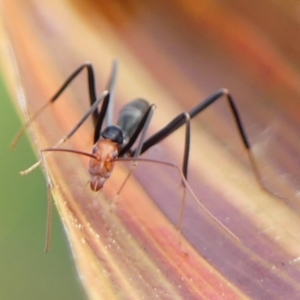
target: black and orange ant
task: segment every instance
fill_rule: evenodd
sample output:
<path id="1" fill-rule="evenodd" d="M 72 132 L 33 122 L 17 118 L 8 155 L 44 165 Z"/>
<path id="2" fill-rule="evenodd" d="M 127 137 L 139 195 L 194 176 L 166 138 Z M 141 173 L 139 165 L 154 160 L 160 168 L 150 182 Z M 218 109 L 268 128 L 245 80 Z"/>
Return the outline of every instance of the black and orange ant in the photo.
<path id="1" fill-rule="evenodd" d="M 261 187 L 265 189 L 260 178 L 255 161 L 251 153 L 251 146 L 245 132 L 238 110 L 232 97 L 228 90 L 223 88 L 209 96 L 188 112 L 181 113 L 160 130 L 148 138 L 146 138 L 146 133 L 155 109 L 155 104 L 149 104 L 145 99 L 138 99 L 134 100 L 123 107 L 119 115 L 116 125 L 112 125 L 110 107 L 112 101 L 117 73 L 117 62 L 114 62 L 108 90 L 103 92 L 98 98 L 95 86 L 95 75 L 93 67 L 91 63 L 85 63 L 75 70 L 66 80 L 61 87 L 50 100 L 35 113 L 25 124 L 17 136 L 12 145 L 14 149 L 19 139 L 34 119 L 40 115 L 45 108 L 54 103 L 69 85 L 83 70 L 87 70 L 89 98 L 91 106 L 74 128 L 54 146 L 50 148 L 42 149 L 42 152 L 52 152 L 56 151 L 73 153 L 90 157 L 89 172 L 91 177 L 90 182 L 90 186 L 93 191 L 98 191 L 102 189 L 106 181 L 112 173 L 115 161 L 131 160 L 136 161 L 140 160 L 158 162 L 138 157 L 150 148 L 160 142 L 182 126 L 185 126 L 185 134 L 183 160 L 182 168 L 170 163 L 164 162 L 159 162 L 172 167 L 176 168 L 181 175 L 183 186 L 191 190 L 187 183 L 189 155 L 190 149 L 190 121 L 200 113 L 218 100 L 224 98 L 228 103 L 244 146 L 247 151 L 254 173 Z M 87 118 L 92 115 L 94 126 L 94 145 L 91 153 L 68 149 L 58 148 L 58 146 L 71 138 L 78 129 L 87 119 Z M 224 229 L 237 239 L 233 234 L 204 207 L 193 193 L 192 194 L 204 210 Z M 42 161 L 38 161 L 35 165 L 20 173 L 27 174 L 39 165 Z M 178 226 L 180 229 L 184 200 L 183 198 Z M 103 124 L 106 117 L 107 126 L 103 130 Z M 48 247 L 48 238 L 49 234 L 47 234 L 46 250 Z M 134 146 L 138 140 L 137 146 Z M 123 188 L 124 183 L 119 191 Z"/>

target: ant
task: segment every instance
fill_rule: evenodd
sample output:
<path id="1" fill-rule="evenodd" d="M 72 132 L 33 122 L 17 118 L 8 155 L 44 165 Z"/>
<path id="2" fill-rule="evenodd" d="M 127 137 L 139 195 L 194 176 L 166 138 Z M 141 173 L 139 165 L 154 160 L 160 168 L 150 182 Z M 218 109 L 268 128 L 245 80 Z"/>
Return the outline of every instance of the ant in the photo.
<path id="1" fill-rule="evenodd" d="M 69 85 L 83 70 L 87 71 L 90 107 L 81 119 L 68 134 L 52 147 L 40 150 L 43 152 L 51 152 L 57 151 L 73 153 L 90 157 L 89 170 L 91 177 L 90 186 L 93 191 L 98 191 L 102 189 L 106 181 L 110 176 L 114 166 L 115 161 L 119 161 L 134 160 L 133 166 L 138 161 L 145 161 L 164 164 L 173 167 L 180 173 L 184 190 L 178 225 L 179 231 L 182 217 L 185 198 L 185 189 L 188 189 L 201 207 L 225 230 L 238 241 L 238 238 L 231 232 L 201 204 L 189 186 L 187 181 L 188 171 L 188 165 L 190 146 L 190 121 L 205 109 L 220 99 L 225 98 L 228 103 L 237 127 L 238 131 L 248 155 L 255 176 L 260 186 L 265 190 L 270 193 L 264 186 L 260 176 L 254 159 L 251 152 L 251 147 L 243 126 L 238 110 L 232 97 L 229 91 L 224 88 L 217 91 L 205 99 L 192 109 L 190 111 L 181 113 L 155 134 L 146 139 L 146 134 L 155 109 L 155 104 L 149 104 L 145 99 L 136 99 L 124 106 L 121 111 L 116 125 L 112 125 L 111 117 L 112 113 L 112 101 L 118 66 L 116 60 L 113 64 L 111 75 L 108 86 L 108 90 L 104 91 L 98 98 L 96 91 L 95 84 L 95 73 L 91 63 L 84 63 L 73 72 L 49 101 L 36 112 L 25 124 L 17 135 L 12 144 L 12 148 L 15 148 L 20 138 L 35 118 L 39 116 L 45 108 L 54 103 Z M 170 135 L 184 124 L 185 128 L 185 136 L 182 169 L 174 164 L 155 160 L 139 158 L 139 156 L 158 143 Z M 92 114 L 94 126 L 94 146 L 91 154 L 76 150 L 58 148 L 59 145 L 70 139 L 73 135 L 86 120 Z M 50 227 L 49 223 L 51 212 L 50 200 L 48 199 L 49 208 L 48 213 L 47 233 L 45 251 L 49 248 Z M 40 165 L 43 159 L 43 154 L 42 159 L 26 170 L 21 172 L 22 175 L 27 174 Z M 130 171 L 117 194 L 120 193 L 131 173 Z M 107 127 L 102 131 L 103 123 L 106 118 Z M 136 147 L 132 147 L 139 139 Z"/>

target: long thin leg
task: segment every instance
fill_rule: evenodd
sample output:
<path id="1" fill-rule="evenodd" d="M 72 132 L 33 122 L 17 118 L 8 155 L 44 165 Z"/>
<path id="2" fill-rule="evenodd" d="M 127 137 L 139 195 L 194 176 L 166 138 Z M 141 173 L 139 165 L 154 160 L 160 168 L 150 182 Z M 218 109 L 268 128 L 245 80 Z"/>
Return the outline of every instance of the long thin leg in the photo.
<path id="1" fill-rule="evenodd" d="M 131 137 L 128 143 L 123 147 L 119 153 L 119 157 L 121 157 L 125 154 L 129 153 L 130 155 L 135 157 L 139 156 L 143 146 L 146 132 L 147 132 L 150 122 L 151 119 L 153 115 L 154 109 L 156 108 L 154 104 L 150 104 L 148 108 L 140 122 L 135 131 Z M 141 132 L 143 132 L 138 146 L 137 149 L 136 148 L 132 154 L 130 150 L 133 145 L 137 139 Z"/>
<path id="2" fill-rule="evenodd" d="M 229 91 L 223 88 L 211 95 L 198 105 L 187 113 L 182 113 L 176 117 L 163 128 L 159 131 L 146 140 L 142 146 L 140 153 L 141 154 L 148 150 L 149 148 L 158 143 L 167 137 L 183 125 L 186 124 L 187 127 L 186 130 L 185 147 L 182 172 L 187 179 L 188 164 L 189 148 L 188 135 L 190 130 L 188 129 L 189 125 L 187 123 L 188 120 L 187 115 L 189 115 L 189 119 L 192 119 L 215 102 L 225 96 L 228 102 L 229 106 L 234 118 L 238 131 L 248 155 L 252 169 L 254 173 L 256 179 L 261 188 L 268 193 L 276 197 L 281 199 L 286 200 L 286 198 L 270 190 L 264 186 L 262 179 L 259 173 L 257 165 L 251 151 L 251 145 L 247 137 L 240 115 L 232 97 Z M 134 149 L 131 151 L 132 157 L 137 150 L 137 149 Z"/>
<path id="3" fill-rule="evenodd" d="M 114 102 L 116 86 L 117 72 L 118 74 L 119 65 L 117 60 L 114 60 L 113 62 L 111 74 L 108 84 L 107 90 L 109 91 L 110 95 L 110 101 L 106 115 L 106 126 L 109 126 L 113 124 L 113 116 Z"/>
<path id="4" fill-rule="evenodd" d="M 93 104 L 97 99 L 97 97 L 95 83 L 95 73 L 92 64 L 87 62 L 82 65 L 75 70 L 66 80 L 61 87 L 49 101 L 49 104 L 55 102 L 62 93 L 77 76 L 85 69 L 87 70 L 88 80 L 88 87 L 90 103 L 91 107 Z M 98 116 L 97 111 L 96 110 L 93 114 L 93 117 L 95 124 Z"/>
<path id="5" fill-rule="evenodd" d="M 95 77 L 93 67 L 90 63 L 85 63 L 75 70 L 66 80 L 56 93 L 52 96 L 50 100 L 37 111 L 23 126 L 14 139 L 11 145 L 11 147 L 13 150 L 16 146 L 19 140 L 22 136 L 28 127 L 32 122 L 35 119 L 50 105 L 56 101 L 63 92 L 76 77 L 85 69 L 87 69 L 88 79 L 88 86 L 90 102 L 91 107 L 93 104 L 97 99 L 95 85 Z M 94 124 L 96 124 L 98 117 L 98 112 L 96 109 L 93 113 L 93 116 Z"/>
<path id="6" fill-rule="evenodd" d="M 152 103 L 149 107 L 148 112 L 146 115 L 145 121 L 144 125 L 142 121 L 140 125 L 139 126 L 140 128 L 141 124 L 143 126 L 142 131 L 141 137 L 137 148 L 134 155 L 134 158 L 138 157 L 140 155 L 142 148 L 143 145 L 146 137 L 146 134 L 148 130 L 150 123 L 154 113 L 154 111 L 156 108 L 157 107 L 153 104 Z M 136 130 L 138 131 L 139 128 Z"/>
<path id="7" fill-rule="evenodd" d="M 112 68 L 111 74 L 108 85 L 109 96 L 105 98 L 102 105 L 100 110 L 97 114 L 95 125 L 94 136 L 94 144 L 98 141 L 102 128 L 104 120 L 106 119 L 107 126 L 112 124 L 112 112 L 114 97 L 115 92 L 116 76 L 117 78 L 118 65 L 117 61 L 114 61 Z"/>
<path id="8" fill-rule="evenodd" d="M 86 120 L 87 118 L 97 110 L 98 106 L 101 102 L 103 99 L 103 102 L 108 102 L 109 97 L 109 93 L 108 91 L 104 91 L 101 96 L 97 99 L 89 109 L 80 120 L 66 136 L 62 138 L 58 144 L 65 142 L 73 136 L 73 135 L 80 127 Z"/>
<path id="9" fill-rule="evenodd" d="M 222 89 L 207 98 L 202 102 L 194 108 L 187 113 L 183 113 L 174 118 L 172 121 L 159 131 L 146 140 L 143 145 L 141 150 L 141 154 L 148 150 L 149 148 L 158 143 L 167 137 L 183 125 L 186 124 L 187 120 L 186 114 L 188 114 L 191 120 L 201 112 L 215 102 L 225 96 L 228 102 L 238 129 L 240 136 L 247 151 L 251 150 L 250 149 L 250 144 L 247 138 L 241 119 L 236 106 L 234 102 L 232 97 L 227 89 Z M 187 169 L 187 161 L 183 169 Z M 189 161 L 185 157 L 184 160 Z"/>
<path id="10" fill-rule="evenodd" d="M 182 223 L 184 211 L 186 200 L 186 187 L 185 182 L 187 182 L 188 162 L 189 158 L 190 144 L 190 115 L 186 112 L 184 115 L 186 119 L 185 121 L 186 129 L 185 133 L 184 152 L 182 166 L 182 174 L 185 180 L 183 181 L 182 179 L 183 191 L 181 206 L 179 212 L 178 224 L 177 228 L 180 233 L 181 231 Z"/>
<path id="11" fill-rule="evenodd" d="M 140 123 L 136 131 L 131 139 L 132 140 L 134 139 L 135 142 L 136 138 L 134 138 L 135 134 L 139 135 L 140 132 L 142 132 L 140 140 L 137 149 L 134 154 L 134 160 L 131 166 L 131 169 L 120 187 L 117 193 L 118 196 L 130 177 L 136 165 L 136 160 L 140 154 L 141 149 L 145 139 L 148 128 L 149 128 L 150 122 L 153 116 L 156 106 L 152 104 L 153 105 L 150 105 L 148 109 Z"/>
<path id="12" fill-rule="evenodd" d="M 109 95 L 108 91 L 104 91 L 100 97 L 96 100 L 90 108 L 84 115 L 80 120 L 73 128 L 70 132 L 57 142 L 52 148 L 53 149 L 64 143 L 73 136 L 73 135 L 80 127 L 86 120 L 98 107 L 98 106 L 103 99 L 107 99 L 105 100 L 108 101 Z M 41 160 L 40 160 L 37 162 L 29 168 L 25 170 L 20 172 L 21 175 L 25 175 L 27 174 L 39 166 L 41 162 Z"/>
<path id="13" fill-rule="evenodd" d="M 250 149 L 250 144 L 248 140 L 243 126 L 236 106 L 233 101 L 232 97 L 227 89 L 222 89 L 207 98 L 202 102 L 194 108 L 188 112 L 190 119 L 194 118 L 196 116 L 201 112 L 223 96 L 225 96 L 228 101 L 231 110 L 238 129 L 240 135 L 246 149 Z M 181 113 L 181 114 L 174 118 L 172 121 L 159 131 L 146 140 L 142 147 L 141 154 L 148 150 L 149 148 L 158 143 L 167 137 L 171 134 L 176 130 L 186 123 L 186 118 L 185 113 Z"/>
<path id="14" fill-rule="evenodd" d="M 104 99 L 107 103 L 109 98 L 109 92 L 105 91 L 100 98 L 95 101 L 90 108 L 81 119 L 74 127 L 70 132 L 51 148 L 41 151 L 41 159 L 36 163 L 28 169 L 20 173 L 24 175 L 28 173 L 34 169 L 42 163 L 44 164 L 44 169 L 46 174 L 47 182 L 47 201 L 48 205 L 47 212 L 46 238 L 45 243 L 45 253 L 49 250 L 50 247 L 52 228 L 53 200 L 51 196 L 53 186 L 50 175 L 48 172 L 47 167 L 44 161 L 44 156 L 43 152 L 49 150 L 47 151 L 55 150 L 55 146 L 56 147 L 66 141 L 73 136 L 73 135 L 93 112 L 96 110 L 100 102 Z"/>
<path id="15" fill-rule="evenodd" d="M 186 127 L 185 136 L 184 153 L 183 157 L 182 170 L 183 173 L 185 178 L 187 179 L 188 168 L 188 164 L 190 147 L 190 131 L 191 133 L 190 124 L 190 115 L 187 113 L 185 113 L 185 119 L 186 117 L 185 123 Z"/>
<path id="16" fill-rule="evenodd" d="M 47 186 L 47 212 L 46 231 L 46 236 L 44 250 L 46 253 L 50 249 L 52 232 L 52 225 L 53 207 L 53 203 L 54 199 L 52 199 L 52 194 L 53 184 L 45 162 L 43 152 L 40 152 L 41 158 L 42 163 L 45 174 Z"/>

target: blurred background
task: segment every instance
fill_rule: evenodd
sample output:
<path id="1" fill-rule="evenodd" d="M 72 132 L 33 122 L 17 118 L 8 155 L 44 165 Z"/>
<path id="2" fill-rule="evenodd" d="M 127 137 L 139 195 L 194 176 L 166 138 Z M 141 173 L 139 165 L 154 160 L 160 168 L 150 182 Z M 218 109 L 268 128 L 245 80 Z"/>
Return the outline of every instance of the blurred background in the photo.
<path id="1" fill-rule="evenodd" d="M 46 228 L 46 218 L 47 196 L 45 179 L 40 169 L 38 169 L 27 176 L 20 176 L 19 171 L 28 166 L 36 159 L 25 135 L 14 152 L 10 151 L 10 143 L 22 125 L 19 117 L 16 112 L 1 77 L 0 88 L 0 109 L 1 113 L 0 146 L 0 189 L 1 193 L 0 210 L 0 263 L 1 267 L 0 278 L 0 299 L 84 299 L 84 294 L 80 285 L 73 261 L 63 228 L 56 211 L 54 210 L 52 243 L 50 251 L 45 254 L 44 247 Z"/>
<path id="2" fill-rule="evenodd" d="M 297 43 L 300 27 L 300 7 L 298 2 L 290 0 L 284 4 L 274 0 L 262 1 L 244 1 L 240 0 L 220 1 L 154 1 L 60 1 L 29 1 L 25 3 L 2 1 L 6 18 L 3 27 L 14 34 L 12 40 L 16 52 L 28 98 L 34 93 L 39 80 L 56 75 L 58 83 L 83 62 L 88 60 L 93 62 L 97 71 L 100 89 L 104 88 L 112 59 L 119 58 L 122 68 L 119 84 L 123 88 L 122 95 L 117 96 L 117 110 L 128 95 L 140 95 L 157 104 L 158 108 L 152 131 L 159 129 L 172 117 L 181 112 L 189 110 L 213 92 L 222 87 L 228 88 L 232 93 L 239 109 L 252 145 L 264 183 L 273 191 L 284 197 L 284 201 L 274 201 L 271 207 L 260 200 L 260 191 L 252 194 L 251 186 L 257 187 L 225 101 L 217 104 L 193 123 L 195 130 L 204 130 L 221 160 L 208 160 L 204 153 L 211 150 L 194 150 L 191 158 L 192 162 L 190 184 L 205 195 L 206 206 L 224 221 L 228 212 L 227 208 L 237 189 L 249 192 L 247 208 L 237 205 L 230 213 L 234 221 L 232 226 L 250 248 L 255 248 L 256 227 L 248 237 L 248 223 L 251 218 L 247 213 L 252 210 L 251 203 L 264 203 L 257 211 L 266 215 L 276 206 L 279 212 L 289 209 L 298 216 L 300 211 L 299 190 L 300 177 L 299 166 L 300 143 L 299 139 L 300 53 Z M 52 247 L 48 255 L 43 252 L 46 221 L 46 186 L 42 173 L 39 169 L 22 178 L 17 172 L 30 166 L 35 160 L 27 139 L 23 137 L 15 151 L 11 152 L 9 148 L 11 141 L 22 124 L 13 107 L 10 97 L 1 80 L 0 172 L 1 207 L 0 212 L 0 256 L 2 271 L 0 275 L 0 299 L 82 299 L 84 294 L 80 286 L 65 235 L 56 212 L 53 223 Z M 212 241 L 206 248 L 201 244 L 198 249 L 202 249 L 208 260 L 214 261 L 213 251 L 218 251 Z M 178 135 L 168 145 L 171 155 L 181 162 L 178 152 Z M 213 181 L 214 168 L 222 169 L 225 179 Z M 87 95 L 80 85 L 72 90 L 78 99 Z M 22 18 L 30 24 L 28 32 L 19 18 L 16 7 L 20 8 Z M 21 56 L 27 51 L 32 54 L 34 65 L 27 65 L 28 59 Z M 287 230 L 297 241 L 296 227 L 286 225 Z M 77 110 L 87 109 L 86 103 L 78 101 Z M 250 294 L 247 286 L 246 279 L 241 285 L 243 290 Z M 242 168 L 244 177 L 234 172 L 235 168 Z M 52 65 L 45 60 L 49 55 L 56 62 Z M 273 218 L 285 218 L 284 214 L 274 213 Z M 89 42 L 98 35 L 99 40 L 96 45 Z M 34 103 L 30 110 L 34 111 L 41 103 Z M 269 289 L 261 286 L 258 294 Z M 201 236 L 204 245 L 209 237 Z M 53 89 L 43 87 L 49 95 Z M 196 145 L 197 135 L 194 131 L 193 140 Z M 257 249 L 267 256 L 265 248 Z M 45 68 L 46 64 L 54 68 L 49 71 Z M 221 270 L 226 274 L 226 266 Z M 86 84 L 83 78 L 81 84 Z"/>

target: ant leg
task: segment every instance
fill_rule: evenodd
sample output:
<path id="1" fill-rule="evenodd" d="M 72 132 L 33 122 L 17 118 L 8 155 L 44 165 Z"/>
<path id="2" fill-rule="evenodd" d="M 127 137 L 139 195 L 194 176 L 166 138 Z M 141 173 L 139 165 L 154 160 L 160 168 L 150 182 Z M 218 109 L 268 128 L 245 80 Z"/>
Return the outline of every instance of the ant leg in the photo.
<path id="1" fill-rule="evenodd" d="M 110 95 L 110 103 L 109 103 L 106 115 L 106 126 L 109 126 L 113 124 L 113 107 L 115 95 L 115 93 L 116 87 L 115 89 L 116 84 L 116 80 L 119 67 L 118 61 L 114 59 L 113 64 L 111 74 L 108 84 L 107 89 L 109 91 Z"/>
<path id="2" fill-rule="evenodd" d="M 111 74 L 108 85 L 108 88 L 109 94 L 107 98 L 103 103 L 100 111 L 94 111 L 93 115 L 94 119 L 95 130 L 94 131 L 94 142 L 95 144 L 98 140 L 101 133 L 103 123 L 106 118 L 106 122 L 108 126 L 112 124 L 113 107 L 113 103 L 115 91 L 115 87 L 118 68 L 118 62 L 114 60 L 113 64 Z M 95 118 L 95 114 L 96 112 L 96 116 Z M 93 104 L 92 102 L 91 105 Z"/>
<path id="3" fill-rule="evenodd" d="M 105 103 L 109 101 L 109 95 L 108 91 L 106 91 L 102 93 L 102 94 L 93 104 L 90 108 L 80 120 L 73 128 L 70 132 L 56 143 L 52 148 L 53 149 L 57 148 L 57 147 L 63 143 L 64 143 L 73 136 L 73 135 L 80 127 L 86 120 L 97 108 L 99 104 L 103 99 L 104 104 Z M 27 169 L 23 171 L 20 172 L 21 175 L 25 175 L 29 173 L 36 168 L 41 164 L 41 160 L 39 160 L 39 161 Z"/>
<path id="4" fill-rule="evenodd" d="M 250 149 L 250 144 L 248 140 L 237 109 L 229 92 L 227 89 L 222 89 L 207 98 L 199 104 L 194 108 L 188 112 L 190 119 L 192 119 L 205 109 L 218 100 L 225 96 L 228 102 L 237 126 L 238 131 L 240 135 L 244 145 L 246 149 Z M 149 148 L 158 143 L 167 137 L 179 128 L 186 123 L 186 118 L 185 113 L 181 113 L 159 131 L 153 135 L 145 141 L 142 147 L 141 154 L 148 150 Z"/>
<path id="5" fill-rule="evenodd" d="M 177 228 L 179 232 L 181 232 L 182 224 L 182 222 L 184 211 L 186 199 L 186 187 L 185 182 L 187 182 L 188 162 L 189 158 L 190 146 L 190 116 L 188 113 L 184 113 L 185 119 L 186 117 L 185 124 L 186 127 L 185 134 L 184 153 L 183 158 L 182 173 L 186 181 L 182 181 L 183 188 L 183 192 L 179 214 L 178 223 Z"/>
<path id="6" fill-rule="evenodd" d="M 136 99 L 122 108 L 124 109 L 121 110 L 117 124 L 123 131 L 127 133 L 129 140 L 127 144 L 119 151 L 119 158 L 125 155 L 134 156 L 131 148 L 138 138 L 141 132 L 145 129 L 145 125 L 149 117 L 149 113 L 153 114 L 152 110 L 156 108 L 154 104 L 149 104 L 146 100 L 142 99 Z M 149 124 L 148 124 L 146 130 L 147 131 Z M 150 119 L 153 118 L 151 114 Z M 144 137 L 140 140 L 144 140 Z"/>
<path id="7" fill-rule="evenodd" d="M 153 116 L 156 106 L 152 104 L 153 105 L 150 105 L 141 121 L 138 126 L 135 132 L 128 143 L 124 148 L 126 149 L 132 145 L 136 140 L 141 131 L 142 132 L 138 146 L 133 156 L 133 162 L 131 166 L 130 170 L 122 184 L 117 192 L 118 196 L 121 192 L 126 183 L 130 177 L 133 171 L 137 164 L 136 160 L 140 154 L 144 140 L 145 140 L 146 134 L 150 124 L 150 122 Z M 122 154 L 122 149 L 120 154 Z"/>
<path id="8" fill-rule="evenodd" d="M 222 230 L 223 230 L 236 241 L 239 241 L 239 238 L 226 227 L 223 223 L 219 221 L 217 217 L 216 217 L 205 207 L 197 197 L 190 186 L 185 177 L 181 169 L 175 164 L 163 161 L 162 161 L 151 159 L 136 157 L 135 160 L 138 161 L 147 163 L 151 163 L 163 165 L 170 167 L 176 170 L 179 175 L 181 179 L 182 184 L 189 192 L 196 202 L 207 215 L 214 220 L 214 222 L 220 226 Z M 121 157 L 116 159 L 118 161 L 122 161 L 126 162 L 131 160 L 131 158 L 127 158 Z"/>
<path id="9" fill-rule="evenodd" d="M 143 126 L 142 133 L 137 149 L 135 152 L 133 157 L 136 158 L 141 154 L 141 152 L 142 146 L 145 140 L 147 131 L 149 127 L 151 119 L 152 119 L 154 112 L 154 111 L 156 108 L 157 107 L 153 104 L 149 106 L 149 108 L 148 113 L 146 118 L 145 123 Z"/>
<path id="10" fill-rule="evenodd" d="M 53 206 L 53 200 L 52 196 L 53 184 L 45 162 L 43 153 L 41 152 L 40 154 L 43 167 L 46 179 L 47 191 L 47 210 L 46 229 L 46 236 L 45 240 L 44 251 L 47 252 L 50 248 L 51 244 L 52 230 L 52 226 Z"/>
<path id="11" fill-rule="evenodd" d="M 44 160 L 44 156 L 43 152 L 46 151 L 50 152 L 51 151 L 56 151 L 54 150 L 68 152 L 67 149 L 55 149 L 58 145 L 68 140 L 78 129 L 86 120 L 93 112 L 98 106 L 103 99 L 107 102 L 109 98 L 108 92 L 104 92 L 100 98 L 94 102 L 90 108 L 82 118 L 71 131 L 54 146 L 52 148 L 42 149 L 41 152 L 41 158 L 38 162 L 28 169 L 20 173 L 23 175 L 27 174 L 35 168 L 41 163 L 43 164 L 46 177 L 47 181 L 47 204 L 48 202 L 47 214 L 46 237 L 44 251 L 48 252 L 51 243 L 52 229 L 52 223 L 53 207 L 52 194 L 53 184 L 45 162 Z M 74 152 L 71 149 L 70 152 Z"/>
<path id="12" fill-rule="evenodd" d="M 87 69 L 88 79 L 88 87 L 91 107 L 96 100 L 96 99 L 95 78 L 94 72 L 92 64 L 88 63 L 85 63 L 75 70 L 66 80 L 58 91 L 54 94 L 49 101 L 45 104 L 36 112 L 34 114 L 23 126 L 16 136 L 11 144 L 11 149 L 15 149 L 16 146 L 18 142 L 26 130 L 32 122 L 34 120 L 50 105 L 56 101 L 63 92 L 76 77 L 85 69 Z M 98 112 L 94 110 L 93 117 L 94 123 L 96 123 L 98 116 Z"/>
<path id="13" fill-rule="evenodd" d="M 263 190 L 271 195 L 281 199 L 286 200 L 285 198 L 271 191 L 263 185 L 263 181 L 259 173 L 257 165 L 251 151 L 251 145 L 247 137 L 240 115 L 233 99 L 230 93 L 227 89 L 223 88 L 208 97 L 194 108 L 188 112 L 190 119 L 192 119 L 205 109 L 211 105 L 218 100 L 224 97 L 226 99 L 233 116 L 238 132 L 243 143 L 244 147 L 247 152 L 253 172 L 257 181 L 259 185 Z M 149 149 L 149 148 L 158 143 L 167 137 L 179 128 L 186 123 L 186 117 L 184 112 L 176 117 L 164 127 L 159 131 L 146 140 L 142 146 L 140 155 Z"/>
<path id="14" fill-rule="evenodd" d="M 52 226 L 53 204 L 52 194 L 53 184 L 45 162 L 43 152 L 48 150 L 48 152 L 57 150 L 67 152 L 65 149 L 54 149 L 61 144 L 65 142 L 72 137 L 72 136 L 86 120 L 89 116 L 95 112 L 98 107 L 99 103 L 103 100 L 103 104 L 100 111 L 99 115 L 101 115 L 101 112 L 106 109 L 109 101 L 109 92 L 105 91 L 100 98 L 93 102 L 90 108 L 81 119 L 74 127 L 70 132 L 51 148 L 41 150 L 41 159 L 27 170 L 21 172 L 22 175 L 28 174 L 30 172 L 42 163 L 43 164 L 46 177 L 47 181 L 47 209 L 46 236 L 44 250 L 46 253 L 50 249 L 52 232 Z"/>

